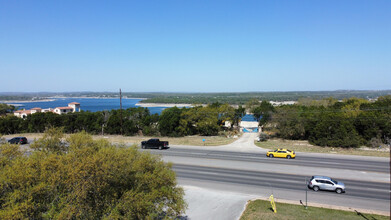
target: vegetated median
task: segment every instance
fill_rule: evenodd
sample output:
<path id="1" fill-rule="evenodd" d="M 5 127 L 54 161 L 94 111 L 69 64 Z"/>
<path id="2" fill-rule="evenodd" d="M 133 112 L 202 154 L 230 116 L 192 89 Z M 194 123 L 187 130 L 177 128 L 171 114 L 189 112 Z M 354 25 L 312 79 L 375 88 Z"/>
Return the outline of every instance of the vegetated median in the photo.
<path id="1" fill-rule="evenodd" d="M 274 213 L 271 205 L 270 201 L 264 200 L 255 200 L 249 202 L 245 210 L 239 220 L 248 220 L 263 219 L 274 220 L 299 219 L 304 220 L 323 219 L 327 220 L 332 219 L 374 219 L 380 220 L 385 219 L 390 219 L 390 216 L 363 213 L 355 210 L 349 211 L 332 209 L 328 208 L 324 208 L 309 206 L 305 210 L 305 207 L 301 205 L 297 205 L 278 202 L 275 203 L 276 207 L 277 213 Z"/>
<path id="2" fill-rule="evenodd" d="M 286 140 L 278 138 L 274 138 L 263 142 L 255 142 L 255 145 L 262 148 L 269 149 L 286 148 L 298 152 L 322 153 L 337 154 L 352 155 L 367 156 L 386 157 L 390 157 L 390 148 L 386 147 L 379 149 L 374 149 L 365 147 L 355 148 L 350 148 L 328 147 L 317 146 L 311 144 L 307 141 L 301 140 Z"/>

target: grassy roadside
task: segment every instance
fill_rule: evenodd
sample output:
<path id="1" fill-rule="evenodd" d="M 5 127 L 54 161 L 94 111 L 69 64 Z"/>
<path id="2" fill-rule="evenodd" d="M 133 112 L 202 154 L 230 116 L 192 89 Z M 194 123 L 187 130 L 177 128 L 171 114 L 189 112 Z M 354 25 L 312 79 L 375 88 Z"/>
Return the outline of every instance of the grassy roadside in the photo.
<path id="1" fill-rule="evenodd" d="M 277 213 L 272 212 L 270 201 L 260 200 L 249 201 L 245 210 L 239 220 L 258 220 L 262 219 L 273 220 L 287 220 L 291 219 L 310 220 L 317 219 L 321 220 L 340 219 L 354 220 L 359 219 L 370 219 L 387 220 L 391 218 L 389 216 L 385 216 L 373 214 L 359 213 L 348 211 L 338 210 L 325 208 L 321 208 L 308 206 L 307 210 L 303 206 L 276 202 Z"/>
<path id="2" fill-rule="evenodd" d="M 95 139 L 99 139 L 101 138 L 106 139 L 111 142 L 118 143 L 131 143 L 138 144 L 142 141 L 147 140 L 151 138 L 158 138 L 164 141 L 168 141 L 170 145 L 181 145 L 204 146 L 216 146 L 229 144 L 238 139 L 236 138 L 229 138 L 222 136 L 196 136 L 174 137 L 160 137 L 138 136 L 130 136 L 110 135 L 106 136 L 94 135 L 93 138 Z M 205 139 L 205 142 L 202 140 Z"/>
<path id="3" fill-rule="evenodd" d="M 183 145 L 204 146 L 216 146 L 229 144 L 233 142 L 239 138 L 230 137 L 228 138 L 224 136 L 196 136 L 174 137 L 159 137 L 137 136 L 132 136 L 110 135 L 93 135 L 93 139 L 105 139 L 113 143 L 135 144 L 139 144 L 142 140 L 143 141 L 147 140 L 151 138 L 158 138 L 165 141 L 169 141 L 169 145 Z M 42 138 L 43 133 L 26 133 L 22 134 L 4 135 L 3 137 L 8 139 L 14 137 L 18 136 L 22 136 L 26 137 L 30 141 L 37 139 Z M 202 140 L 205 139 L 205 142 Z"/>
<path id="4" fill-rule="evenodd" d="M 379 150 L 366 148 L 350 149 L 326 147 L 322 147 L 309 144 L 308 141 L 300 141 L 277 139 L 269 139 L 268 141 L 262 142 L 255 142 L 255 145 L 266 149 L 287 148 L 299 152 L 325 153 L 334 154 L 356 155 L 367 156 L 390 157 L 390 153 L 389 149 L 381 149 Z M 159 137 L 137 136 L 104 135 L 93 135 L 93 139 L 106 139 L 110 142 L 116 143 L 133 144 L 138 144 L 142 141 L 152 138 L 159 138 L 165 141 L 169 141 L 170 145 L 181 145 L 204 146 L 217 146 L 229 144 L 237 140 L 237 138 L 222 136 L 197 136 L 175 137 Z M 44 135 L 41 133 L 25 133 L 23 134 L 4 135 L 3 138 L 10 138 L 18 136 L 23 136 L 27 137 L 29 141 L 40 138 Z M 206 142 L 202 142 L 204 138 Z"/>
<path id="5" fill-rule="evenodd" d="M 354 149 L 350 148 L 350 149 L 330 147 L 322 147 L 309 144 L 308 141 L 287 140 L 279 139 L 269 139 L 268 141 L 262 142 L 255 142 L 255 145 L 263 148 L 268 149 L 287 148 L 299 152 L 325 153 L 334 154 L 356 155 L 365 156 L 389 157 L 390 157 L 390 153 L 389 149 L 378 149 L 362 148 Z"/>

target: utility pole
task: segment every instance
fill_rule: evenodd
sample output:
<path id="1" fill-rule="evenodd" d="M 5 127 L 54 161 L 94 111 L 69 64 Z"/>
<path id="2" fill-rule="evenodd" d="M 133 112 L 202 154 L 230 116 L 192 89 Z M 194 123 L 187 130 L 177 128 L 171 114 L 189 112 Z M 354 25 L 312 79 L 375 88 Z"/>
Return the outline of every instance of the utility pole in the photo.
<path id="1" fill-rule="evenodd" d="M 309 208 L 308 207 L 307 199 L 308 189 L 308 185 L 307 178 L 305 178 L 305 183 L 306 187 L 305 185 L 306 191 L 306 202 L 305 209 Z"/>
<path id="2" fill-rule="evenodd" d="M 120 130 L 121 135 L 123 135 L 123 125 L 122 110 L 122 92 L 120 88 L 120 127 L 121 125 Z"/>

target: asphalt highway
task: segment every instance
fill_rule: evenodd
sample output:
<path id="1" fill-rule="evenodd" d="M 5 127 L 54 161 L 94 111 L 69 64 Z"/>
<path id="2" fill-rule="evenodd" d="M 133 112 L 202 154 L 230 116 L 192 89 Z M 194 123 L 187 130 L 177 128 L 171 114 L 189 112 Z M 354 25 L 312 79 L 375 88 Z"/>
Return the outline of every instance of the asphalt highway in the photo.
<path id="1" fill-rule="evenodd" d="M 388 158 L 316 154 L 317 153 L 297 153 L 296 159 L 274 158 L 266 158 L 266 150 L 254 146 L 252 137 L 248 135 L 247 140 L 243 137 L 232 145 L 205 148 L 192 146 L 173 146 L 166 150 L 146 150 L 154 154 L 162 155 L 163 160 L 173 163 L 173 169 L 176 173 L 179 183 L 186 186 L 196 186 L 202 189 L 209 189 L 208 193 L 221 191 L 223 196 L 225 193 L 235 193 L 240 196 L 250 199 L 261 198 L 267 199 L 272 193 L 277 198 L 292 201 L 296 204 L 301 200 L 305 199 L 305 192 L 307 192 L 309 201 L 322 207 L 329 207 L 356 210 L 372 211 L 390 215 L 390 163 Z M 346 192 L 341 194 L 325 191 L 315 192 L 307 187 L 305 182 L 309 180 L 312 175 L 324 175 L 329 176 L 338 181 L 344 182 L 346 186 Z M 197 206 L 207 203 L 206 207 L 213 206 L 217 198 L 211 198 L 204 201 L 198 201 Z M 190 201 L 198 198 L 192 197 Z"/>
<path id="2" fill-rule="evenodd" d="M 289 165 L 309 167 L 331 168 L 340 169 L 356 170 L 361 171 L 371 172 L 390 173 L 390 169 L 389 162 L 368 160 L 349 159 L 329 158 L 297 154 L 296 159 L 274 158 L 269 158 L 263 153 L 249 153 L 226 151 L 197 150 L 193 149 L 179 149 L 171 148 L 167 150 L 157 151 L 152 151 L 150 152 L 167 156 L 214 159 L 232 161 L 236 161 L 273 164 L 278 165 Z"/>
<path id="3" fill-rule="evenodd" d="M 266 187 L 273 186 L 274 190 L 283 189 L 302 191 L 305 187 L 305 184 L 304 184 L 306 177 L 308 181 L 308 176 L 302 175 L 296 175 L 282 174 L 271 172 L 261 172 L 241 170 L 211 167 L 174 164 L 173 169 L 177 174 L 178 178 L 182 178 L 211 181 L 223 183 L 230 183 L 254 186 L 255 187 Z M 360 199 L 375 199 L 389 201 L 390 199 L 390 185 L 386 183 L 371 182 L 365 181 L 354 181 L 346 179 L 337 179 L 343 182 L 349 187 L 343 196 L 356 197 Z M 311 192 L 312 193 L 320 194 L 329 192 Z"/>

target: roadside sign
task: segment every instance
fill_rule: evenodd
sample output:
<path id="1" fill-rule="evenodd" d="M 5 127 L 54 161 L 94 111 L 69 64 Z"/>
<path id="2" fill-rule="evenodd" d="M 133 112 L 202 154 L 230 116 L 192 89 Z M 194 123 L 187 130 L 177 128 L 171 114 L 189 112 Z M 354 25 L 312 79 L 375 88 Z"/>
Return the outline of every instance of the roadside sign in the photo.
<path id="1" fill-rule="evenodd" d="M 271 202 L 272 210 L 273 208 L 274 213 L 277 213 L 276 206 L 275 204 L 273 195 L 272 194 L 269 198 Z"/>

